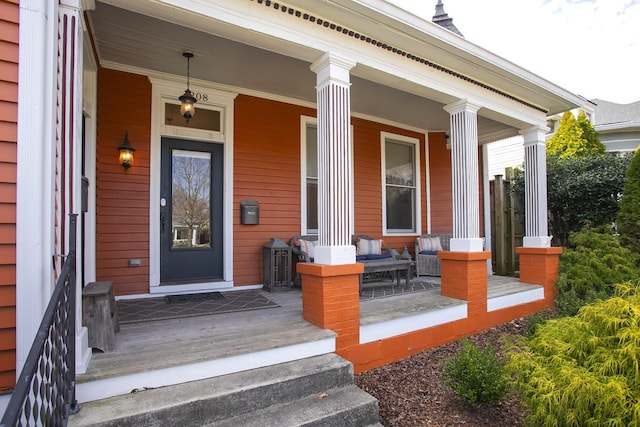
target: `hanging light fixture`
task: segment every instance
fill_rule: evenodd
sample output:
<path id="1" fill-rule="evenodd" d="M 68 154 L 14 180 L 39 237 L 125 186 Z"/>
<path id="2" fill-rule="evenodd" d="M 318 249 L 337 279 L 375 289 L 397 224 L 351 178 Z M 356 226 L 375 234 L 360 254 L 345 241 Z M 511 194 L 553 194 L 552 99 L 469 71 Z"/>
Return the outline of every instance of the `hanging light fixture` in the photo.
<path id="1" fill-rule="evenodd" d="M 134 161 L 134 156 L 135 148 L 132 147 L 128 139 L 128 130 L 125 134 L 125 138 L 122 144 L 118 147 L 119 153 L 119 161 L 122 166 L 126 172 L 132 165 Z"/>
<path id="2" fill-rule="evenodd" d="M 193 93 L 189 90 L 190 68 L 190 59 L 194 56 L 192 52 L 187 51 L 183 52 L 183 57 L 187 58 L 187 88 L 182 96 L 178 98 L 181 102 L 180 113 L 185 119 L 187 123 L 195 114 L 195 107 L 194 105 L 197 101 Z"/>

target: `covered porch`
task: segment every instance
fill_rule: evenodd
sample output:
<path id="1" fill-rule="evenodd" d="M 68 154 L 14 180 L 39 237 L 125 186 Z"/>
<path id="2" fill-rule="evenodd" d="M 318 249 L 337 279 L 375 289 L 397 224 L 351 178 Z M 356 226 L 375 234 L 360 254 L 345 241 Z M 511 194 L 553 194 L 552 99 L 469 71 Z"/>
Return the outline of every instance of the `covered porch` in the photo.
<path id="1" fill-rule="evenodd" d="M 116 295 L 141 297 L 258 287 L 263 283 L 261 251 L 270 238 L 316 233 L 319 243 L 314 263 L 298 265 L 302 280 L 302 308 L 296 320 L 308 328 L 301 318 L 336 335 L 319 339 L 319 347 L 345 357 L 364 370 L 549 305 L 558 253 L 547 246 L 544 133 L 547 115 L 579 105 L 580 99 L 435 24 L 415 17 L 382 0 L 309 2 L 293 0 L 287 2 L 222 0 L 216 3 L 112 0 L 86 3 L 86 32 L 68 34 L 84 49 L 82 103 L 70 98 L 83 120 L 83 150 L 74 157 L 86 176 L 87 210 L 81 221 L 85 244 L 80 268 L 84 282 L 112 281 Z M 362 233 L 384 241 L 389 248 L 413 247 L 418 235 L 433 233 L 453 233 L 450 251 L 442 251 L 442 284 L 438 301 L 463 301 L 443 309 L 448 315 L 407 317 L 399 306 L 395 318 L 368 322 L 366 309 L 358 303 L 357 277 L 360 272 L 350 236 Z M 544 287 L 543 298 L 521 304 L 491 302 L 487 276 L 489 214 L 483 144 L 520 133 L 525 136 L 527 179 L 527 228 L 521 260 L 522 281 Z M 203 248 L 212 249 L 196 260 L 194 245 L 185 245 L 172 233 L 190 211 L 184 207 L 176 165 L 185 161 L 207 163 L 208 194 Z M 130 366 L 144 367 L 161 359 L 198 370 L 196 361 L 169 342 L 160 347 L 173 354 L 146 360 L 146 344 L 169 332 L 140 329 L 126 344 L 132 349 Z M 241 337 L 262 332 L 262 319 L 249 317 L 220 323 L 231 344 L 254 345 Z M 110 355 L 91 355 L 82 326 L 78 325 L 79 371 L 88 373 L 103 360 L 108 371 Z M 179 97 L 186 85 L 197 97 L 197 114 L 190 122 L 180 115 Z M 136 147 L 134 166 L 123 168 L 116 154 L 124 135 Z M 209 333 L 191 320 L 172 332 L 207 348 L 196 336 Z M 243 202 L 256 201 L 260 209 L 255 222 L 246 222 L 240 212 Z M 18 319 L 31 322 L 29 311 L 19 308 Z M 162 381 L 165 365 L 149 381 Z M 436 307 L 419 307 L 411 310 L 429 313 Z M 74 191 L 74 204 L 81 205 L 79 191 Z M 239 365 L 252 367 L 250 356 Z M 194 55 L 185 65 L 184 51 Z M 80 17 L 75 9 L 67 12 L 74 18 Z M 315 336 L 309 329 L 300 336 Z M 272 349 L 253 349 L 252 354 Z"/>
<path id="2" fill-rule="evenodd" d="M 337 333 L 321 328 L 303 320 L 302 296 L 299 289 L 293 287 L 290 291 L 269 293 L 262 290 L 263 295 L 278 304 L 277 308 L 219 315 L 146 322 L 123 325 L 117 334 L 115 351 L 108 353 L 94 352 L 87 373 L 78 376 L 77 397 L 80 403 L 142 390 L 228 374 L 334 352 L 336 348 Z M 405 345 L 404 351 L 413 354 L 475 332 L 460 325 L 469 317 L 467 301 L 442 296 L 439 286 L 429 290 L 363 301 L 360 305 L 360 333 L 363 346 Z M 546 304 L 544 287 L 520 282 L 517 278 L 490 276 L 488 280 L 487 302 L 496 316 L 488 322 L 496 324 L 533 313 Z M 370 362 L 354 365 L 356 373 L 370 367 Z M 438 278 L 428 278 L 437 282 Z"/>

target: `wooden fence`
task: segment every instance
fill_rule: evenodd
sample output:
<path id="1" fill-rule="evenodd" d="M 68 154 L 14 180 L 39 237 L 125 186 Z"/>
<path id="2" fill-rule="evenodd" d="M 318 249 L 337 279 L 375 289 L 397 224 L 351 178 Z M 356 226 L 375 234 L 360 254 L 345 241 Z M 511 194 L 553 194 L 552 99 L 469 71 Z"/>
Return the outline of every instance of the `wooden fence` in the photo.
<path id="1" fill-rule="evenodd" d="M 498 275 L 511 276 L 517 276 L 519 272 L 519 261 L 514 249 L 522 244 L 524 229 L 524 209 L 523 202 L 511 194 L 510 187 L 510 180 L 511 170 L 506 169 L 506 178 L 498 174 L 490 184 L 491 216 L 491 236 L 493 272 Z"/>

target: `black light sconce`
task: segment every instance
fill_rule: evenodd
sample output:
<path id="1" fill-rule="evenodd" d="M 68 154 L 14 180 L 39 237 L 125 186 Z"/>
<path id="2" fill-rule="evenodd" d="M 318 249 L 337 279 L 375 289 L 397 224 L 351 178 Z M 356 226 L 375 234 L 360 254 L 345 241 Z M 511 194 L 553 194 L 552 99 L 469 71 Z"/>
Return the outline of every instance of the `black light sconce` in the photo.
<path id="1" fill-rule="evenodd" d="M 182 53 L 187 60 L 187 88 L 182 96 L 178 98 L 181 102 L 180 113 L 185 119 L 187 123 L 195 114 L 195 107 L 194 105 L 197 101 L 193 93 L 189 90 L 190 70 L 190 59 L 194 56 L 192 52 L 186 51 Z"/>
<path id="2" fill-rule="evenodd" d="M 128 132 L 125 133 L 125 138 L 122 144 L 118 147 L 119 153 L 119 161 L 122 166 L 126 172 L 132 165 L 134 161 L 134 156 L 135 148 L 132 147 L 128 139 Z"/>
<path id="3" fill-rule="evenodd" d="M 451 146 L 450 135 L 446 133 L 445 134 L 445 145 L 447 150 L 451 150 Z"/>

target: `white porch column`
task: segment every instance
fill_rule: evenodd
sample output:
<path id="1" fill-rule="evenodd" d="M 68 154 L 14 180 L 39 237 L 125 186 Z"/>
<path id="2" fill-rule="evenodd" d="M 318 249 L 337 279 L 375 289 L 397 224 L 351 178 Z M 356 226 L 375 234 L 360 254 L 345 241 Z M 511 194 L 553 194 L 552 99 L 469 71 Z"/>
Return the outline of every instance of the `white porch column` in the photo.
<path id="1" fill-rule="evenodd" d="M 32 1 L 20 1 L 18 101 L 17 167 L 16 225 L 16 378 L 22 369 L 51 294 L 54 281 L 51 259 L 53 251 L 53 184 L 51 180 L 55 141 L 55 111 L 56 63 L 55 58 L 57 34 L 56 4 L 52 2 Z"/>
<path id="2" fill-rule="evenodd" d="M 524 138 L 525 160 L 525 235 L 523 239 L 523 247 L 542 248 L 551 247 L 551 236 L 548 236 L 547 197 L 546 148 L 545 136 L 547 128 L 541 125 L 520 131 Z"/>
<path id="3" fill-rule="evenodd" d="M 453 237 L 450 242 L 450 251 L 455 252 L 478 252 L 483 251 L 483 242 L 479 235 L 479 183 L 477 113 L 480 107 L 465 100 L 461 100 L 443 107 L 450 115 L 450 130 L 452 165 L 453 231 Z"/>
<path id="4" fill-rule="evenodd" d="M 318 246 L 315 250 L 315 263 L 333 265 L 355 263 L 355 247 L 350 243 L 353 231 L 352 216 L 352 192 L 350 183 L 352 162 L 349 146 L 350 132 L 350 70 L 356 64 L 352 60 L 327 52 L 311 65 L 311 70 L 317 74 L 317 82 L 318 176 Z"/>

